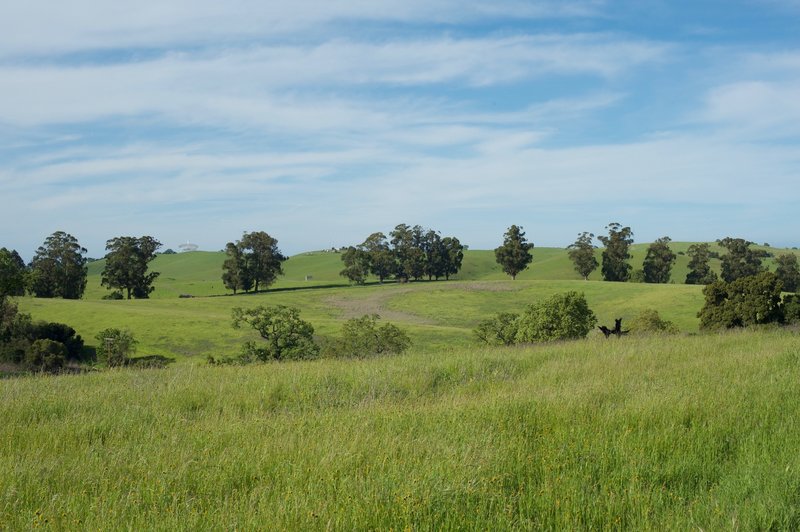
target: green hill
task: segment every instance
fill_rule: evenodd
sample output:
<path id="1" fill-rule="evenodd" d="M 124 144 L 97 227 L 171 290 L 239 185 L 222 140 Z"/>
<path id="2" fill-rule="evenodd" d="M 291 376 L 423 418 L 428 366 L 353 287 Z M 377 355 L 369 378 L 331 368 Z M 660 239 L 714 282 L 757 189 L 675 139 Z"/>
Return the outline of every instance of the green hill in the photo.
<path id="1" fill-rule="evenodd" d="M 221 280 L 222 266 L 225 259 L 225 253 L 197 251 L 170 255 L 159 255 L 151 264 L 151 269 L 161 273 L 155 284 L 156 289 L 150 297 L 157 299 L 173 299 L 182 294 L 197 296 L 225 295 L 231 292 L 225 288 Z M 347 286 L 347 281 L 338 274 L 343 268 L 340 253 L 316 251 L 293 255 L 284 265 L 285 274 L 270 288 L 276 290 L 318 287 Z M 536 247 L 533 251 L 534 259 L 529 269 L 517 275 L 519 280 L 581 280 L 563 248 Z M 496 262 L 493 250 L 467 250 L 464 255 L 462 270 L 451 279 L 466 281 L 489 280 L 507 280 L 508 276 L 504 274 Z M 685 254 L 691 242 L 672 242 L 670 247 L 678 256 L 672 272 L 672 283 L 683 284 L 688 270 L 688 258 Z M 89 264 L 89 277 L 85 299 L 99 299 L 110 292 L 100 285 L 100 276 L 105 261 L 101 260 Z M 633 244 L 631 251 L 633 257 L 630 262 L 635 269 L 641 269 L 649 244 Z M 755 246 L 776 255 L 782 253 L 800 253 L 796 250 L 784 250 Z M 601 280 L 600 268 L 590 275 L 590 280 Z M 720 260 L 712 259 L 712 267 L 719 272 Z M 725 251 L 712 243 L 712 250 L 719 252 Z M 595 253 L 600 263 L 602 250 L 598 249 Z M 772 260 L 768 259 L 764 263 L 772 267 Z"/>
<path id="2" fill-rule="evenodd" d="M 84 300 L 74 301 L 21 298 L 21 307 L 35 318 L 71 324 L 91 345 L 99 331 L 107 327 L 128 327 L 140 341 L 140 354 L 157 354 L 190 360 L 233 353 L 249 334 L 230 328 L 231 308 L 268 304 L 285 304 L 300 308 L 304 318 L 310 320 L 320 336 L 335 335 L 344 319 L 368 313 L 377 313 L 407 329 L 417 344 L 432 347 L 443 345 L 470 345 L 473 341 L 472 330 L 478 322 L 500 311 L 519 311 L 529 304 L 554 293 L 575 290 L 583 292 L 602 324 L 613 324 L 614 318 L 632 319 L 641 309 L 654 308 L 685 332 L 695 332 L 698 327 L 697 313 L 703 302 L 701 287 L 684 285 L 679 282 L 685 275 L 687 256 L 679 255 L 671 285 L 599 282 L 599 272 L 592 273 L 589 281 L 579 280 L 563 248 L 535 248 L 532 266 L 512 281 L 500 271 L 491 250 L 466 251 L 462 270 L 452 281 L 373 284 L 361 287 L 347 285 L 338 274 L 342 267 L 339 253 L 311 252 L 293 256 L 284 264 L 285 274 L 266 293 L 233 295 L 224 289 L 220 276 L 224 254 L 217 252 L 196 252 L 158 256 L 152 263 L 152 269 L 161 272 L 151 299 L 126 301 L 101 300 L 108 291 L 99 285 L 103 261 L 91 263 L 87 292 Z M 633 247 L 633 265 L 640 265 L 648 245 L 640 244 Z M 690 243 L 672 243 L 676 252 L 686 250 Z M 189 299 L 178 298 L 182 293 L 197 296 Z"/>

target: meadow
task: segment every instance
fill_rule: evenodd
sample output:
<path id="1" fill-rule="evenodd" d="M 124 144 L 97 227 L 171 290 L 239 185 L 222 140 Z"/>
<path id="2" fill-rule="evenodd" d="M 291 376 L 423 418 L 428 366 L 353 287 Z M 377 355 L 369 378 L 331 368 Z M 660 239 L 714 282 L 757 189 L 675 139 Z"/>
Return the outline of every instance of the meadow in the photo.
<path id="1" fill-rule="evenodd" d="M 106 301 L 98 280 L 102 263 L 93 263 L 86 297 L 79 301 L 18 298 L 21 309 L 35 318 L 69 323 L 92 344 L 96 333 L 106 327 L 128 327 L 140 341 L 139 355 L 161 355 L 176 359 L 165 369 L 102 369 L 78 375 L 14 377 L 0 380 L 0 528 L 197 530 L 202 529 L 640 529 L 798 529 L 800 522 L 800 335 L 796 329 L 765 329 L 699 335 L 696 314 L 703 302 L 701 287 L 678 284 L 652 285 L 579 280 L 563 250 L 536 249 L 534 264 L 515 281 L 507 280 L 486 251 L 469 251 L 458 280 L 349 287 L 339 277 L 339 254 L 311 253 L 293 257 L 285 264 L 286 274 L 268 293 L 226 296 L 219 279 L 222 254 L 201 252 L 160 256 L 153 264 L 161 273 L 152 300 Z M 364 360 L 323 360 L 224 367 L 207 366 L 205 357 L 231 355 L 252 333 L 231 329 L 231 308 L 261 305 L 296 305 L 322 338 L 335 335 L 346 318 L 375 312 L 409 332 L 415 346 L 407 354 Z M 602 324 L 652 307 L 679 326 L 680 335 L 604 339 L 597 331 L 580 341 L 506 348 L 477 346 L 470 330 L 481 320 L 501 311 L 518 311 L 540 298 L 568 290 L 582 291 Z"/>
<path id="2" fill-rule="evenodd" d="M 714 335 L 587 340 L 524 348 L 415 350 L 407 355 L 367 360 L 333 360 L 238 367 L 181 364 L 165 370 L 114 370 L 83 375 L 6 379 L 0 385 L 0 523 L 7 529 L 243 529 L 352 530 L 375 529 L 796 529 L 800 524 L 800 395 L 800 345 L 796 331 L 748 331 Z"/>
<path id="3" fill-rule="evenodd" d="M 253 334 L 245 330 L 234 330 L 230 325 L 232 308 L 282 304 L 298 307 L 303 318 L 311 322 L 320 338 L 336 335 L 344 319 L 374 313 L 405 328 L 417 346 L 469 346 L 473 344 L 472 329 L 482 320 L 502 311 L 517 312 L 538 299 L 569 290 L 583 291 L 600 322 L 612 325 L 615 318 L 632 319 L 641 309 L 654 308 L 685 332 L 696 332 L 698 327 L 696 315 L 703 301 L 700 287 L 680 284 L 649 285 L 632 283 L 608 283 L 597 280 L 584 281 L 576 274 L 563 248 L 536 248 L 534 264 L 513 282 L 500 270 L 491 251 L 466 251 L 462 272 L 449 281 L 378 284 L 374 279 L 367 286 L 349 286 L 339 274 L 342 267 L 339 254 L 326 252 L 305 253 L 291 257 L 284 265 L 285 273 L 266 293 L 233 295 L 225 289 L 220 279 L 224 254 L 216 252 L 198 252 L 158 256 L 151 268 L 161 273 L 151 298 L 146 300 L 102 300 L 109 291 L 99 284 L 103 261 L 91 262 L 86 293 L 82 300 L 20 298 L 20 308 L 37 319 L 68 323 L 90 344 L 96 344 L 95 334 L 108 327 L 129 328 L 140 342 L 139 355 L 155 355 L 173 358 L 177 361 L 203 361 L 209 356 L 230 356 Z M 687 259 L 680 255 L 674 278 L 681 277 L 681 263 Z M 634 249 L 634 261 L 645 258 L 642 249 Z M 599 279 L 599 272 L 595 272 L 589 279 Z M 181 294 L 195 296 L 191 298 L 179 298 Z"/>

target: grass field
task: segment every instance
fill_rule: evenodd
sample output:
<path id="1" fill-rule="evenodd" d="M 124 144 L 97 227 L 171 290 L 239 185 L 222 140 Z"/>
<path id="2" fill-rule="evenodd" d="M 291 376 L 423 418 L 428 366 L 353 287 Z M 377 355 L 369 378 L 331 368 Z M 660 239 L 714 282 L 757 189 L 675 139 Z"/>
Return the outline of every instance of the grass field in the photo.
<path id="1" fill-rule="evenodd" d="M 79 375 L 15 377 L 0 382 L 0 529 L 175 530 L 238 529 L 354 530 L 377 529 L 652 529 L 799 529 L 800 518 L 800 335 L 796 329 L 771 329 L 697 335 L 701 287 L 676 284 L 652 285 L 578 280 L 563 250 L 536 248 L 533 267 L 511 282 L 499 270 L 490 251 L 469 251 L 459 280 L 350 287 L 341 282 L 339 254 L 303 253 L 285 263 L 286 274 L 269 292 L 226 296 L 220 281 L 222 254 L 201 252 L 160 257 L 152 264 L 162 273 L 152 300 L 106 301 L 98 278 L 103 264 L 93 262 L 86 298 L 76 301 L 18 298 L 20 308 L 37 319 L 68 323 L 92 345 L 96 333 L 107 327 L 127 327 L 140 342 L 139 355 L 161 355 L 177 360 L 165 369 L 95 371 Z M 204 358 L 234 355 L 252 332 L 231 329 L 231 308 L 284 304 L 298 307 L 320 337 L 335 335 L 346 318 L 375 312 L 409 332 L 415 346 L 405 355 L 367 360 L 324 360 L 231 367 L 207 366 Z M 478 322 L 500 311 L 517 311 L 547 296 L 570 290 L 582 291 L 602 324 L 652 307 L 679 326 L 681 335 L 605 339 L 597 330 L 581 341 L 500 349 L 477 346 L 471 332 Z M 685 275 L 685 256 L 680 256 L 674 276 Z"/>
<path id="2" fill-rule="evenodd" d="M 0 526 L 12 530 L 33 528 L 106 530 L 291 529 L 297 530 L 434 529 L 700 529 L 797 529 L 800 523 L 800 343 L 796 331 L 751 331 L 730 334 L 613 340 L 594 339 L 535 347 L 499 349 L 417 349 L 407 355 L 361 361 L 322 361 L 222 368 L 184 364 L 161 370 L 117 370 L 86 375 L 8 379 L 0 383 Z"/>

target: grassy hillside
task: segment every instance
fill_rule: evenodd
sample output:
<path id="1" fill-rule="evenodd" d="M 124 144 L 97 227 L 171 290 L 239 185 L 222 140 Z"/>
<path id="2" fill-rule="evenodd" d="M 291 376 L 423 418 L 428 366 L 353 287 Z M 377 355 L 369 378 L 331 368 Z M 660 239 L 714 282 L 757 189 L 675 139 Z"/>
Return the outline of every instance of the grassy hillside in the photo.
<path id="1" fill-rule="evenodd" d="M 230 325 L 231 308 L 281 304 L 299 307 L 302 317 L 313 324 L 318 334 L 324 336 L 337 334 L 343 320 L 368 313 L 377 313 L 407 330 L 417 345 L 470 345 L 473 341 L 472 330 L 478 322 L 500 311 L 520 311 L 527 305 L 549 295 L 570 290 L 583 291 L 601 323 L 612 325 L 615 317 L 631 318 L 642 308 L 655 308 L 688 332 L 698 330 L 696 314 L 702 304 L 701 287 L 681 285 L 652 285 L 590 281 L 518 281 L 459 281 L 377 285 L 357 287 L 288 289 L 250 295 L 117 301 L 91 299 L 78 301 L 25 298 L 19 300 L 21 308 L 38 319 L 68 323 L 93 345 L 96 333 L 108 327 L 128 327 L 140 342 L 139 353 L 193 359 L 232 354 L 244 340 L 252 336 L 246 331 L 233 330 Z"/>
<path id="2" fill-rule="evenodd" d="M 162 273 L 155 283 L 156 289 L 151 297 L 157 299 L 173 299 L 182 294 L 198 296 L 222 295 L 230 293 L 221 282 L 222 264 L 226 258 L 223 252 L 197 252 L 169 255 L 159 255 L 151 264 L 151 269 Z M 347 281 L 338 274 L 343 268 L 340 253 L 318 252 L 299 253 L 283 264 L 285 272 L 272 287 L 276 290 L 315 287 L 347 286 Z M 534 259 L 529 269 L 517 275 L 519 280 L 580 280 L 564 248 L 537 248 L 533 250 Z M 496 261 L 492 250 L 466 250 L 462 270 L 452 279 L 457 280 L 508 280 Z M 89 264 L 89 277 L 85 299 L 99 299 L 110 292 L 100 285 L 100 277 L 104 264 L 102 260 Z M 674 242 L 670 246 L 678 255 L 672 274 L 672 283 L 683 284 L 688 270 L 688 257 L 684 254 L 692 243 Z M 634 244 L 631 250 L 633 256 L 631 263 L 635 270 L 641 268 L 649 244 Z M 797 250 L 784 250 L 755 246 L 775 254 L 786 253 L 800 254 Z M 590 280 L 601 280 L 600 268 L 590 275 Z M 712 267 L 719 271 L 719 260 L 712 260 Z M 725 251 L 713 244 L 712 249 L 720 252 Z M 601 249 L 595 253 L 601 262 Z M 774 268 L 771 259 L 764 263 Z"/>
<path id="3" fill-rule="evenodd" d="M 800 415 L 800 356 L 797 333 L 773 331 L 659 339 L 590 340 L 516 349 L 416 351 L 404 356 L 363 361 L 323 361 L 220 368 L 182 364 L 165 370 L 113 371 L 81 376 L 33 377 L 0 381 L 0 523 L 12 530 L 35 528 L 105 530 L 322 529 L 478 529 L 788 530 L 800 527 L 800 430 L 796 421 Z"/>
<path id="4" fill-rule="evenodd" d="M 336 335 L 343 320 L 366 313 L 377 313 L 407 329 L 418 345 L 470 345 L 473 341 L 471 331 L 479 321 L 501 311 L 520 311 L 527 305 L 553 293 L 574 290 L 583 291 L 602 324 L 611 324 L 617 316 L 629 320 L 642 309 L 654 308 L 685 332 L 695 332 L 698 326 L 696 315 L 703 303 L 700 287 L 679 284 L 653 285 L 579 280 L 564 249 L 535 247 L 533 264 L 513 282 L 499 268 L 491 250 L 466 251 L 462 271 L 450 281 L 379 285 L 375 283 L 364 287 L 348 286 L 338 274 L 342 267 L 339 253 L 311 252 L 294 256 L 284 264 L 285 273 L 268 292 L 252 295 L 227 295 L 220 278 L 224 254 L 217 252 L 197 252 L 158 256 L 152 264 L 153 270 L 161 272 L 151 300 L 107 301 L 100 299 L 109 292 L 99 285 L 103 261 L 92 262 L 86 296 L 80 301 L 21 298 L 21 307 L 35 318 L 71 324 L 90 344 L 95 343 L 94 336 L 105 327 L 128 327 L 140 341 L 140 355 L 155 354 L 189 360 L 231 354 L 248 335 L 247 331 L 234 331 L 230 326 L 230 310 L 236 306 L 248 307 L 265 304 L 285 304 L 299 307 L 304 318 L 311 321 L 320 336 Z M 685 278 L 687 257 L 679 254 L 672 280 Z M 633 265 L 640 268 L 647 244 L 633 246 Z M 675 252 L 685 252 L 690 243 L 672 243 Z M 181 293 L 199 296 L 188 300 L 177 298 Z M 589 279 L 600 279 L 600 273 L 595 271 Z"/>

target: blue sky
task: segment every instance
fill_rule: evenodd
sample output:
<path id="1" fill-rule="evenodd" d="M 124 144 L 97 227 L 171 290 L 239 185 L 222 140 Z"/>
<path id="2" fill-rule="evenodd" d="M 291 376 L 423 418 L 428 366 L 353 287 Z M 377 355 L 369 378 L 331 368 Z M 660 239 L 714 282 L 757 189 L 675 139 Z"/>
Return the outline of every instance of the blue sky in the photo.
<path id="1" fill-rule="evenodd" d="M 494 248 L 509 224 L 522 225 L 537 246 L 566 246 L 582 231 L 600 232 L 612 220 L 631 226 L 639 243 L 667 235 L 676 240 L 712 240 L 731 235 L 782 246 L 798 246 L 800 169 L 800 0 L 660 1 L 612 1 L 298 0 L 288 3 L 245 0 L 29 1 L 4 5 L 0 19 L 0 246 L 15 248 L 28 260 L 47 235 L 59 229 L 74 234 L 95 258 L 103 255 L 105 240 L 119 235 L 153 235 L 169 248 L 190 240 L 206 250 L 217 250 L 246 231 L 267 230 L 286 253 L 359 243 L 374 230 L 388 231 L 398 223 L 420 224 L 457 237 L 475 249 Z"/>

